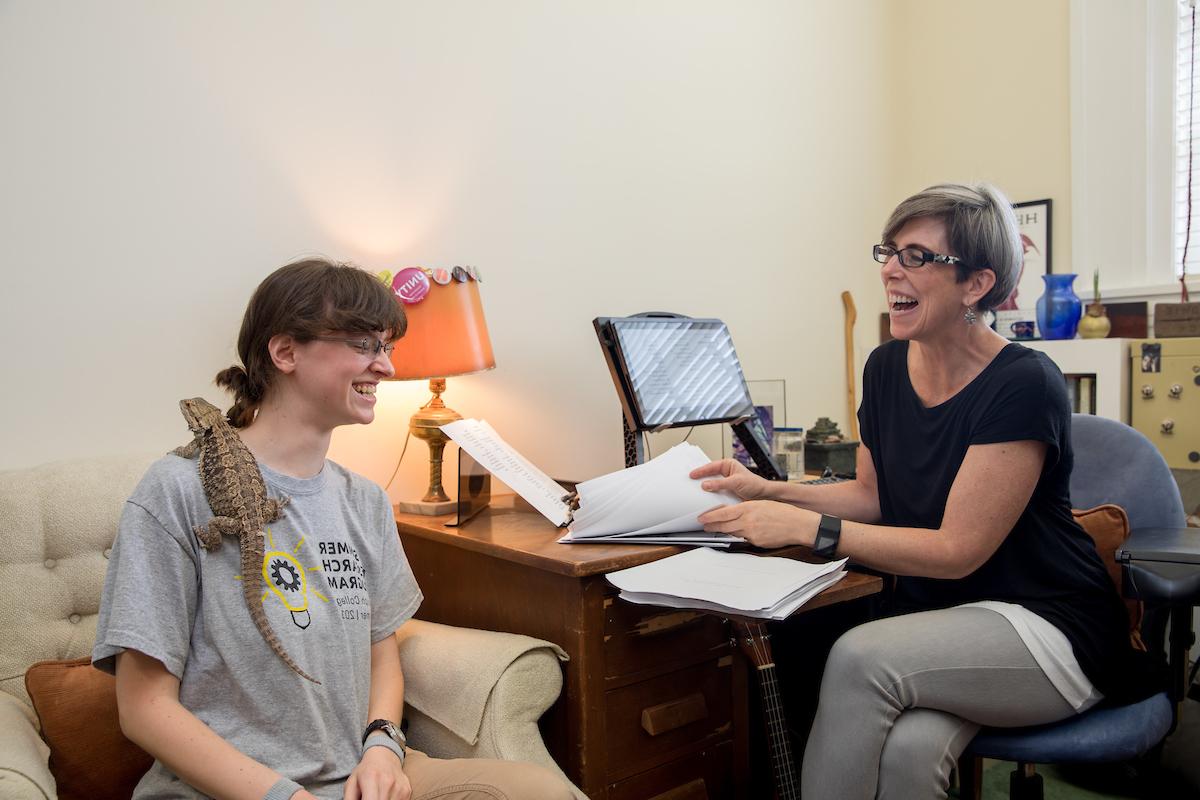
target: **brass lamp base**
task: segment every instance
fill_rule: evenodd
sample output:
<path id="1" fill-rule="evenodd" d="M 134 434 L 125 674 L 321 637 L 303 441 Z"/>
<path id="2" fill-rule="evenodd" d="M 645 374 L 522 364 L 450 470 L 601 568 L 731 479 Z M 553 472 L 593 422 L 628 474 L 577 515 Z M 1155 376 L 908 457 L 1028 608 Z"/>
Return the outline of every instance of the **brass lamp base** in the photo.
<path id="1" fill-rule="evenodd" d="M 452 514 L 457 504 L 449 499 L 442 486 L 442 456 L 445 445 L 449 439 L 440 429 L 442 425 L 462 419 L 461 415 L 444 405 L 441 396 L 445 389 L 445 378 L 430 379 L 429 387 L 434 397 L 410 418 L 410 431 L 413 436 L 426 442 L 430 453 L 430 480 L 428 490 L 419 502 L 401 502 L 396 505 L 401 512 L 429 515 Z"/>

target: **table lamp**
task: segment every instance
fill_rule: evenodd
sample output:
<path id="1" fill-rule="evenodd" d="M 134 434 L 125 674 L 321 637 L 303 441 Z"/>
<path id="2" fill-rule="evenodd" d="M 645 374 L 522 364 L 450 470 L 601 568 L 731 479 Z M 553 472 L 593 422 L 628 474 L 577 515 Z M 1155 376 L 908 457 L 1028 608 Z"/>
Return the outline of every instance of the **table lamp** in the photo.
<path id="1" fill-rule="evenodd" d="M 401 511 L 431 515 L 451 513 L 455 505 L 445 493 L 442 483 L 442 454 L 448 438 L 439 427 L 463 417 L 445 405 L 441 398 L 446 386 L 445 378 L 494 368 L 495 362 L 482 308 L 478 272 L 475 268 L 429 269 L 415 267 L 401 270 L 392 281 L 393 292 L 404 306 L 408 322 L 406 336 L 396 341 L 391 361 L 395 371 L 394 380 L 428 379 L 433 397 L 410 418 L 410 434 L 427 442 L 430 456 L 430 482 L 425 496 L 418 502 L 402 502 L 398 504 Z"/>

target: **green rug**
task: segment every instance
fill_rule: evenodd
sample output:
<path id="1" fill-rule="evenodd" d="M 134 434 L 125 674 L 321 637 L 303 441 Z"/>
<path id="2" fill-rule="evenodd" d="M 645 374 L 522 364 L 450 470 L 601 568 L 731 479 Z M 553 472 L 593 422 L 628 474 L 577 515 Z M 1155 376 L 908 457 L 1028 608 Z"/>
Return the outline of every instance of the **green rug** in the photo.
<path id="1" fill-rule="evenodd" d="M 1158 772 L 1157 783 L 1151 785 L 1144 779 L 1138 777 L 1128 766 L 1120 764 L 1097 764 L 1069 766 L 1043 765 L 1036 769 L 1043 779 L 1044 800 L 1127 800 L 1139 798 L 1153 798 L 1157 800 L 1183 800 L 1197 797 L 1197 791 L 1170 769 Z M 982 800 L 1006 800 L 1009 796 L 1009 776 L 1015 765 L 1011 763 L 987 760 L 984 765 Z"/>
<path id="2" fill-rule="evenodd" d="M 1043 777 L 1044 793 L 1044 800 L 1124 800 L 1137 797 L 1137 793 L 1111 793 L 1111 788 L 1103 793 L 1094 787 L 1090 788 L 1075 785 L 1072 781 L 1076 776 L 1063 774 L 1059 767 L 1052 765 L 1039 766 L 1037 772 Z M 1005 800 L 1009 795 L 1009 776 L 1015 765 L 1008 762 L 989 762 L 985 765 L 983 779 L 983 800 Z M 1110 780 L 1107 787 L 1119 787 L 1124 781 L 1115 784 Z"/>

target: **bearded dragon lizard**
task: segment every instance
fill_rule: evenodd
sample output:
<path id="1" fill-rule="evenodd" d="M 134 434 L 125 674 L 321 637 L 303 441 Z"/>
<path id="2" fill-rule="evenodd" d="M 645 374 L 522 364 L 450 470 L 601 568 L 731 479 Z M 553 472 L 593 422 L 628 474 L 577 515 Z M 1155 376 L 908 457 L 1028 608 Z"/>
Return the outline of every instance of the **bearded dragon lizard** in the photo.
<path id="1" fill-rule="evenodd" d="M 266 617 L 262 600 L 262 564 L 264 556 L 264 531 L 266 524 L 279 518 L 288 498 L 276 499 L 268 497 L 264 480 L 254 457 L 220 410 L 201 398 L 180 400 L 180 408 L 194 437 L 191 442 L 172 451 L 176 455 L 190 459 L 199 456 L 199 477 L 214 516 L 206 526 L 195 526 L 193 530 L 205 549 L 213 552 L 222 545 L 222 535 L 236 536 L 239 542 L 243 595 L 251 617 L 266 643 L 298 675 L 317 684 L 321 683 L 307 674 L 286 653 Z"/>

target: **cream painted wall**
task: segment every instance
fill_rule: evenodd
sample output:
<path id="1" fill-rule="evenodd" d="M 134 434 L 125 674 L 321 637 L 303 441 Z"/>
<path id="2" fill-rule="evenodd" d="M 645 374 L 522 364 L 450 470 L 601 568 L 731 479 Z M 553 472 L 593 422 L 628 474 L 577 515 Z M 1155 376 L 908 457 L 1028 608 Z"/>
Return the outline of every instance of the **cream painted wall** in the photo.
<path id="1" fill-rule="evenodd" d="M 233 360 L 236 328 L 250 291 L 269 270 L 302 254 L 321 253 L 376 269 L 471 262 L 485 271 L 484 300 L 499 366 L 492 372 L 451 380 L 447 400 L 466 416 L 486 417 L 527 456 L 555 476 L 585 478 L 620 466 L 619 406 L 589 322 L 593 317 L 662 309 L 727 320 L 749 379 L 786 378 L 790 421 L 806 425 L 822 414 L 846 421 L 839 292 L 849 289 L 859 298 L 858 363 L 876 342 L 877 275 L 866 251 L 901 185 L 961 173 L 971 157 L 1003 144 L 1017 196 L 1063 196 L 1057 170 L 1021 161 L 1046 150 L 1028 137 L 1013 147 L 1016 118 L 975 148 L 938 122 L 916 126 L 914 106 L 882 123 L 899 93 L 883 78 L 897 67 L 895 7 L 825 0 L 741 3 L 415 2 L 77 3 L 11 0 L 0 5 L 0 239 L 5 243 L 0 325 L 7 390 L 0 404 L 0 468 L 106 452 L 163 451 L 187 438 L 175 402 L 185 396 L 219 397 L 210 376 Z M 425 397 L 420 385 L 385 386 L 374 425 L 337 433 L 333 457 L 383 483 L 396 463 L 408 415 Z M 424 480 L 425 446 L 415 441 L 391 493 L 396 499 L 418 495 Z M 918 152 L 899 181 L 888 172 L 896 128 Z M 935 163 L 938 147 L 949 145 L 948 164 Z M 970 100 L 971 116 L 989 106 Z"/>
<path id="2" fill-rule="evenodd" d="M 897 102 L 897 115 L 879 126 L 897 142 L 895 196 L 903 197 L 935 182 L 985 180 L 997 185 L 1015 202 L 1052 198 L 1052 269 L 1067 272 L 1071 264 L 1070 40 L 1068 0 L 1009 0 L 999 3 L 952 0 L 899 0 L 889 40 L 893 45 L 888 58 L 891 91 Z M 901 52 L 903 45 L 914 48 L 910 53 Z"/>

